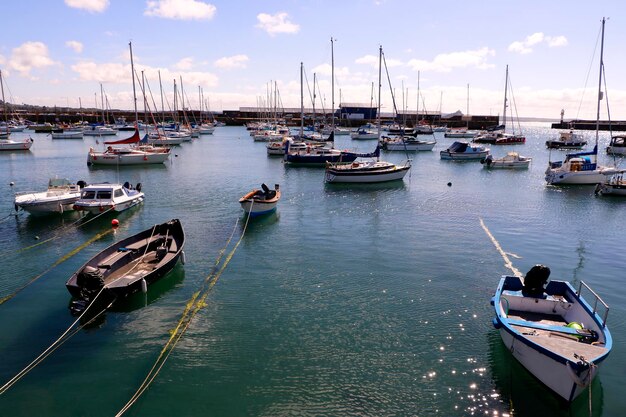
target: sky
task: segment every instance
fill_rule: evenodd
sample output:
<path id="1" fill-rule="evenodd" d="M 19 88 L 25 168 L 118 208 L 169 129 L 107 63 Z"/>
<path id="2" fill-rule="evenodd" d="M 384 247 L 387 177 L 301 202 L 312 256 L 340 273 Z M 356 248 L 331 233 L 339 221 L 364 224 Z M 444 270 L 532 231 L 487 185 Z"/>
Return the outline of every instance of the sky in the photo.
<path id="1" fill-rule="evenodd" d="M 0 43 L 0 64 L 7 102 L 64 107 L 101 107 L 101 84 L 110 108 L 133 109 L 133 94 L 129 47 L 131 41 L 135 71 L 145 76 L 151 108 L 161 109 L 161 89 L 168 109 L 173 106 L 173 85 L 183 83 L 187 107 L 222 111 L 267 104 L 268 91 L 276 87 L 283 107 L 299 108 L 301 103 L 300 65 L 304 68 L 304 107 L 312 108 L 311 93 L 315 77 L 317 94 L 314 107 L 329 109 L 332 104 L 331 62 L 334 56 L 335 108 L 341 103 L 371 103 L 373 89 L 376 103 L 378 92 L 378 53 L 381 45 L 388 70 L 382 69 L 381 106 L 383 112 L 393 112 L 393 91 L 397 108 L 416 111 L 419 82 L 420 111 L 451 113 L 457 111 L 478 115 L 501 115 L 503 110 L 506 65 L 509 69 L 508 116 L 559 118 L 562 109 L 566 118 L 596 118 L 601 22 L 606 16 L 604 59 L 606 88 L 600 118 L 607 119 L 607 100 L 611 120 L 626 120 L 626 57 L 622 46 L 626 40 L 626 15 L 623 0 L 595 2 L 572 0 L 452 0 L 439 2 L 415 0 L 24 0 L 3 3 L 3 28 Z M 138 104 L 142 107 L 141 89 L 137 85 Z"/>

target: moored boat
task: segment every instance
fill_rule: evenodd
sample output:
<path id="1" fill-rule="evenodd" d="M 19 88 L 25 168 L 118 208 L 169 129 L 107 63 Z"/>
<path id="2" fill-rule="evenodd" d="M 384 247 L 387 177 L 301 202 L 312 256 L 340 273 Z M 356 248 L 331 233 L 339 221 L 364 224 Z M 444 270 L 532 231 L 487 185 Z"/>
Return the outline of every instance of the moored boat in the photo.
<path id="1" fill-rule="evenodd" d="M 571 402 L 589 386 L 597 374 L 599 367 L 610 353 L 612 346 L 612 337 L 606 324 L 609 308 L 596 293 L 581 281 L 577 291 L 569 282 L 552 280 L 544 288 L 550 273 L 549 268 L 538 264 L 528 272 L 523 280 L 516 276 L 506 276 L 501 279 L 491 302 L 495 309 L 494 327 L 498 329 L 503 343 L 511 353 L 529 372 L 566 401 Z M 583 288 L 591 297 L 588 301 L 582 294 Z M 605 307 L 602 317 L 597 309 L 601 306 Z"/>
<path id="2" fill-rule="evenodd" d="M 37 214 L 62 213 L 73 210 L 74 203 L 80 198 L 82 189 L 86 184 L 83 180 L 73 183 L 64 178 L 52 178 L 49 181 L 47 190 L 42 192 L 24 192 L 16 193 L 14 202 L 16 210 L 20 208 L 31 213 Z"/>
<path id="3" fill-rule="evenodd" d="M 136 130 L 133 136 L 121 140 L 109 142 L 104 142 L 105 145 L 110 145 L 103 151 L 97 151 L 92 148 L 88 151 L 87 166 L 96 165 L 135 165 L 158 164 L 163 163 L 169 158 L 170 150 L 168 147 L 148 147 L 139 145 L 143 142 L 147 142 L 147 137 L 140 141 L 138 130 Z M 130 145 L 121 147 L 111 145 Z"/>
<path id="4" fill-rule="evenodd" d="M 83 188 L 80 198 L 74 203 L 73 208 L 79 211 L 85 211 L 89 213 L 96 214 L 108 211 L 120 212 L 142 203 L 145 198 L 140 182 L 134 188 L 127 182 L 122 185 L 118 184 L 103 183 L 99 184 L 92 184 Z"/>
<path id="5" fill-rule="evenodd" d="M 0 151 L 8 151 L 19 150 L 23 151 L 28 150 L 32 147 L 33 141 L 30 137 L 22 140 L 14 140 L 8 139 L 8 135 L 7 138 L 0 138 Z"/>
<path id="6" fill-rule="evenodd" d="M 330 183 L 377 183 L 398 180 L 402 180 L 412 166 L 409 159 L 404 165 L 398 165 L 384 161 L 355 161 L 351 163 L 329 163 L 326 168 L 325 177 L 325 182 Z"/>
<path id="7" fill-rule="evenodd" d="M 580 149 L 585 146 L 587 142 L 581 134 L 577 133 L 572 130 L 565 132 L 560 132 L 559 138 L 552 140 L 546 141 L 546 147 L 550 149 Z"/>
<path id="8" fill-rule="evenodd" d="M 626 135 L 615 135 L 614 137 L 613 135 L 609 144 L 606 149 L 607 154 L 614 155 L 626 155 Z"/>
<path id="9" fill-rule="evenodd" d="M 269 189 L 265 183 L 261 185 L 262 190 L 254 189 L 239 199 L 239 202 L 245 214 L 249 215 L 250 217 L 254 217 L 275 212 L 277 204 L 281 197 L 281 194 L 279 184 L 275 184 L 273 191 Z"/>
<path id="10" fill-rule="evenodd" d="M 444 160 L 480 160 L 487 157 L 489 154 L 490 150 L 480 145 L 473 145 L 464 141 L 455 141 L 450 147 L 444 150 L 440 151 L 440 158 Z"/>
<path id="11" fill-rule="evenodd" d="M 184 257 L 183 250 L 185 239 L 183 227 L 178 219 L 173 219 L 165 223 L 158 224 L 133 236 L 120 240 L 102 251 L 89 260 L 76 272 L 69 279 L 66 283 L 66 288 L 75 299 L 70 307 L 73 314 L 80 314 L 95 298 L 102 291 L 114 299 L 125 297 L 139 291 L 146 291 L 149 286 L 172 270 L 180 258 Z"/>
<path id="12" fill-rule="evenodd" d="M 609 177 L 603 182 L 596 185 L 595 193 L 596 195 L 619 196 L 626 196 L 626 180 L 624 180 L 623 175 L 625 171 L 621 170 L 613 175 Z"/>
<path id="13" fill-rule="evenodd" d="M 500 168 L 503 169 L 527 169 L 531 162 L 532 158 L 523 156 L 516 152 L 508 152 L 504 157 L 500 158 L 493 158 L 493 156 L 489 155 L 485 158 L 480 160 L 482 164 L 484 164 L 485 168 L 496 169 Z"/>

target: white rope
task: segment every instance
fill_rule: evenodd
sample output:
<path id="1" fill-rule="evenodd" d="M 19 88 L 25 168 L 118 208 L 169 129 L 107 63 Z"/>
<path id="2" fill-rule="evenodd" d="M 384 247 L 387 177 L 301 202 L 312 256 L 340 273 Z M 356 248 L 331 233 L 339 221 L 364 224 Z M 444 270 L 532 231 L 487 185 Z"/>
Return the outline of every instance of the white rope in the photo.
<path id="1" fill-rule="evenodd" d="M 494 245 L 496 249 L 501 255 L 505 262 L 505 266 L 512 271 L 514 275 L 518 277 L 522 277 L 523 275 L 518 269 L 514 267 L 512 263 L 498 242 L 489 230 L 482 219 L 483 218 L 479 218 L 481 226 Z"/>

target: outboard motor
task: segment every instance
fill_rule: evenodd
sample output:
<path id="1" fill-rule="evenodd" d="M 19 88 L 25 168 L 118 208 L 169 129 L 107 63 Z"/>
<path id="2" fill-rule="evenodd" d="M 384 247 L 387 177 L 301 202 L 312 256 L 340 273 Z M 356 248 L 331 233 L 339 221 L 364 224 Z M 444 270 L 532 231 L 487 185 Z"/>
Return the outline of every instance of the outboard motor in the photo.
<path id="1" fill-rule="evenodd" d="M 524 284 L 523 291 L 524 295 L 535 297 L 542 297 L 544 292 L 544 287 L 548 280 L 550 274 L 550 270 L 547 266 L 541 265 L 535 265 L 528 271 L 524 279 Z"/>
<path id="2" fill-rule="evenodd" d="M 79 189 L 83 189 L 87 184 L 85 181 L 81 180 L 78 180 L 80 181 L 76 181 L 78 182 L 76 183 L 79 188 Z"/>
<path id="3" fill-rule="evenodd" d="M 78 287 L 80 288 L 81 298 L 89 299 L 95 294 L 101 290 L 104 286 L 104 278 L 102 272 L 97 268 L 91 266 L 87 266 L 78 273 L 76 282 Z"/>
<path id="4" fill-rule="evenodd" d="M 139 192 L 141 192 L 142 186 L 142 184 L 141 183 L 137 183 L 135 187 L 135 189 Z"/>
<path id="5" fill-rule="evenodd" d="M 131 187 L 130 184 L 128 181 L 123 184 L 123 188 L 129 189 L 130 191 Z"/>

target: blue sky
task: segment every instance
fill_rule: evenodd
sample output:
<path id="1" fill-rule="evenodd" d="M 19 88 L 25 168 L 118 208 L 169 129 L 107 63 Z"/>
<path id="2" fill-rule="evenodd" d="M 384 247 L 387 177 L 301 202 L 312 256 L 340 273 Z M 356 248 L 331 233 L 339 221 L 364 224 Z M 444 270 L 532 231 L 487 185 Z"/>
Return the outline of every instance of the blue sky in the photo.
<path id="1" fill-rule="evenodd" d="M 132 109 L 132 89 L 128 43 L 132 40 L 136 72 L 144 71 L 158 107 L 160 103 L 157 69 L 161 72 L 164 90 L 171 106 L 173 79 L 182 80 L 192 108 L 199 108 L 199 85 L 212 110 L 236 109 L 242 106 L 255 106 L 265 98 L 269 83 L 276 81 L 284 107 L 300 107 L 300 62 L 303 62 L 310 89 L 315 73 L 322 96 L 318 95 L 316 107 L 331 107 L 331 36 L 334 40 L 335 74 L 335 103 L 344 102 L 370 103 L 371 82 L 378 83 L 378 45 L 383 47 L 398 107 L 403 107 L 403 91 L 410 111 L 416 109 L 418 70 L 420 75 L 421 108 L 445 113 L 460 110 L 466 112 L 469 83 L 470 114 L 501 114 L 503 101 L 505 68 L 508 63 L 516 110 L 519 116 L 558 117 L 563 107 L 566 118 L 595 118 L 599 47 L 598 40 L 603 15 L 607 17 L 604 60 L 612 119 L 626 119 L 626 56 L 621 49 L 626 39 L 624 4 L 618 0 L 593 3 L 586 1 L 505 1 L 501 0 L 428 2 L 409 0 L 285 0 L 281 1 L 137 0 L 22 0 L 3 3 L 3 34 L 0 43 L 0 65 L 5 83 L 5 94 L 9 102 L 78 107 L 80 97 L 84 107 L 100 104 L 100 82 L 112 108 Z M 389 85 L 383 82 L 382 111 L 393 110 Z M 305 85 L 305 107 L 312 105 Z"/>

